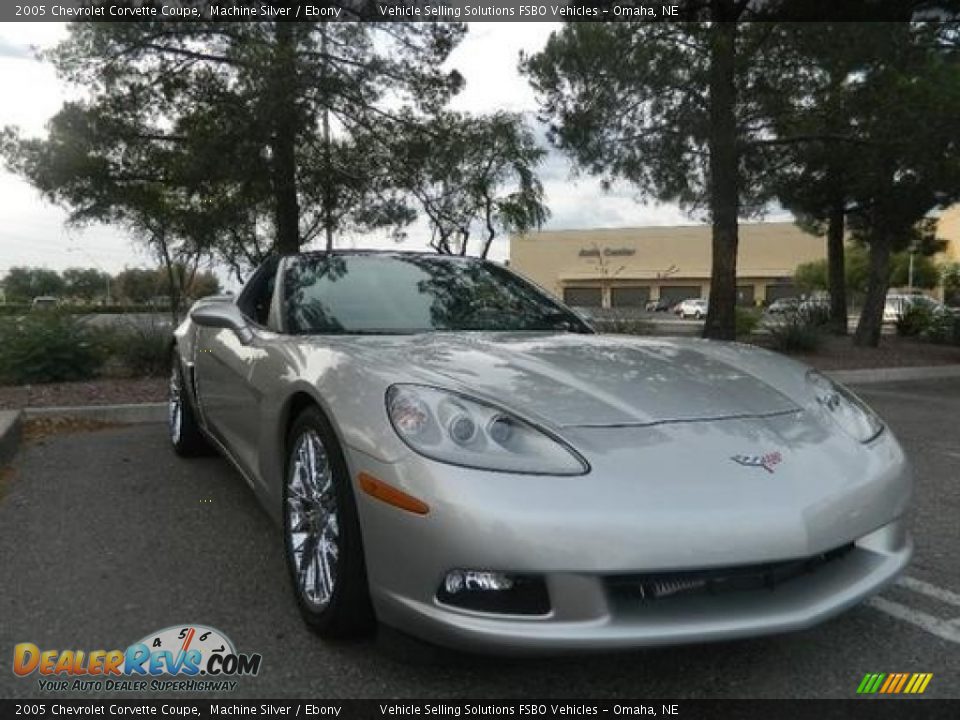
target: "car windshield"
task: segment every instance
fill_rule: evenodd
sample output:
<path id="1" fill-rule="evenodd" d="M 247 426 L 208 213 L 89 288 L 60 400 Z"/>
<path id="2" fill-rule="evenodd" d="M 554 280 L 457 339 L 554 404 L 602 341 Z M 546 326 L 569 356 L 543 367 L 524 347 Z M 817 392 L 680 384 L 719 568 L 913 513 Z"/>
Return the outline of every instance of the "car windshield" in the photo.
<path id="1" fill-rule="evenodd" d="M 381 255 L 359 254 L 303 255 L 288 265 L 284 277 L 284 298 L 289 331 L 294 334 L 396 334 L 435 331 L 551 331 L 592 332 L 588 326 L 572 312 L 508 270 L 493 263 L 472 259 L 410 254 Z"/>

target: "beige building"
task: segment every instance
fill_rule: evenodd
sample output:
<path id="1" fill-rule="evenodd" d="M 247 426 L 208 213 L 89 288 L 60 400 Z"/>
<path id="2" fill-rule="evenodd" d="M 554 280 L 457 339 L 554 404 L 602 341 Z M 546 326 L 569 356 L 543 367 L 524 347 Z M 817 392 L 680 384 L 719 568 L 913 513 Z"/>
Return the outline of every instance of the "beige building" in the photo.
<path id="1" fill-rule="evenodd" d="M 585 307 L 641 307 L 649 301 L 664 298 L 672 302 L 687 298 L 707 298 L 709 294 L 711 262 L 711 227 L 685 226 L 544 231 L 510 238 L 510 265 L 570 305 Z M 778 223 L 742 223 L 739 230 L 738 277 L 738 302 L 743 305 L 768 304 L 778 298 L 798 295 L 793 279 L 798 264 L 826 258 L 826 240 L 803 232 L 792 222 Z M 943 211 L 938 222 L 938 235 L 948 241 L 948 247 L 936 262 L 960 262 L 960 204 Z"/>
<path id="2" fill-rule="evenodd" d="M 513 268 L 572 305 L 590 307 L 641 307 L 649 300 L 665 298 L 673 302 L 687 298 L 708 298 L 711 272 L 711 230 L 709 226 L 657 227 L 547 231 L 510 238 L 510 263 Z M 826 240 L 800 231 L 793 223 L 741 223 L 738 262 L 738 299 L 741 304 L 750 305 L 798 294 L 792 280 L 798 264 L 825 258 Z"/>
<path id="3" fill-rule="evenodd" d="M 938 221 L 937 236 L 948 241 L 947 247 L 941 259 L 947 262 L 956 263 L 960 263 L 960 204 L 950 207 L 942 213 Z"/>

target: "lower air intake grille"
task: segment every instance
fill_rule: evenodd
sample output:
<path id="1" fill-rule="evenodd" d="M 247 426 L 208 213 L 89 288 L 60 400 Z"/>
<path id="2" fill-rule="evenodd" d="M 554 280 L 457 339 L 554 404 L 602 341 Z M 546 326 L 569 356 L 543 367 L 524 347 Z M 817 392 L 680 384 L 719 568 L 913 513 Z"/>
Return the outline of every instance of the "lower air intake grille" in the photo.
<path id="1" fill-rule="evenodd" d="M 795 578 L 812 573 L 852 551 L 853 543 L 807 558 L 770 563 L 703 570 L 608 576 L 606 580 L 608 590 L 614 597 L 651 602 L 660 601 L 671 597 L 755 591 L 767 589 L 771 590 Z"/>

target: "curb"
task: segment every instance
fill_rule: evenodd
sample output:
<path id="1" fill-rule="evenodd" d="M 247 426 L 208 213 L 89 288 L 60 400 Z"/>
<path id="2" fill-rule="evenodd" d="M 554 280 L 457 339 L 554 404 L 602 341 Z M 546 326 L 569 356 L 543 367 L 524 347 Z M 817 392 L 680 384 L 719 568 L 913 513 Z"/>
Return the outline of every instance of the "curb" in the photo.
<path id="1" fill-rule="evenodd" d="M 28 408 L 22 411 L 0 411 L 0 465 L 9 461 L 17 450 L 21 436 L 22 421 L 39 418 L 60 417 L 80 418 L 104 422 L 127 424 L 166 423 L 167 403 L 162 403 L 117 405 Z M 824 373 L 839 382 L 859 385 L 903 381 L 960 378 L 960 364 L 919 367 L 899 367 L 830 371 Z"/>
<path id="2" fill-rule="evenodd" d="M 831 371 L 825 371 L 826 375 L 839 382 L 847 384 L 868 384 L 905 381 L 960 378 L 960 365 L 953 364 L 949 365 L 910 367 L 896 367 Z"/>

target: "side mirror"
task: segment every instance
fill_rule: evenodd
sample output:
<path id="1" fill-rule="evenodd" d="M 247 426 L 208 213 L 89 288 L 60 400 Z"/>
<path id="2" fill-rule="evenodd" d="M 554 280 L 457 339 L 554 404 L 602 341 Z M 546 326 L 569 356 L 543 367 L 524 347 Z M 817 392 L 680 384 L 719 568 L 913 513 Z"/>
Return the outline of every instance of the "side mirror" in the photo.
<path id="1" fill-rule="evenodd" d="M 234 332 L 242 344 L 247 345 L 253 341 L 253 334 L 245 318 L 236 305 L 231 302 L 208 302 L 193 308 L 190 312 L 190 319 L 199 326 L 231 329 Z"/>

